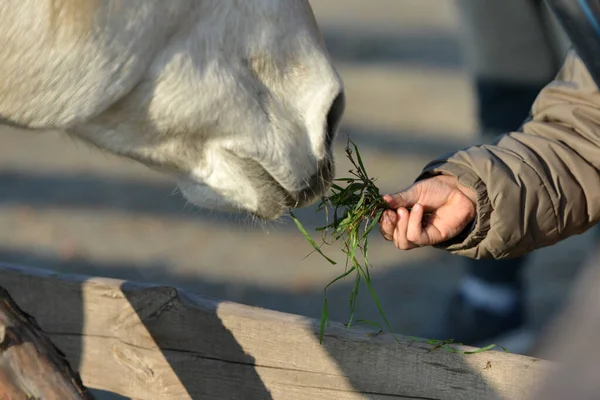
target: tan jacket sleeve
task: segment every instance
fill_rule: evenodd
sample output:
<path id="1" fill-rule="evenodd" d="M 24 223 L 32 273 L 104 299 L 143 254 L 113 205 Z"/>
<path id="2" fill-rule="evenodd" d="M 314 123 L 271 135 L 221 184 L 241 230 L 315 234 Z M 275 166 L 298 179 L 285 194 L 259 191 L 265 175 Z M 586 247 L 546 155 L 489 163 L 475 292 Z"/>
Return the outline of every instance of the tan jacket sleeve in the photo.
<path id="1" fill-rule="evenodd" d="M 518 256 L 583 232 L 594 225 L 600 218 L 600 94 L 586 68 L 574 52 L 570 52 L 558 77 L 541 92 L 533 105 L 530 117 L 519 130 L 499 137 L 493 145 L 474 146 L 441 158 L 428 164 L 419 179 L 438 174 L 456 175 L 462 184 L 474 188 L 478 195 L 477 219 L 473 228 L 461 236 L 439 246 L 453 253 L 473 258 L 505 258 Z"/>

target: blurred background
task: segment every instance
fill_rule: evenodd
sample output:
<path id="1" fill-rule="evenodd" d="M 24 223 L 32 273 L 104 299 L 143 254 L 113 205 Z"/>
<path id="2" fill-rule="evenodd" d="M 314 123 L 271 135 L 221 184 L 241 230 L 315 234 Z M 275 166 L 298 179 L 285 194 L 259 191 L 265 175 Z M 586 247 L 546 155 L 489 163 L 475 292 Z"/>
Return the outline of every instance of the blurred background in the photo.
<path id="1" fill-rule="evenodd" d="M 37 134 L 1 127 L 0 140 L 0 261 L 77 273 L 174 285 L 207 296 L 319 318 L 325 285 L 342 271 L 343 266 L 332 266 L 317 255 L 304 258 L 312 250 L 289 218 L 278 223 L 262 224 L 247 219 L 205 212 L 186 204 L 173 183 L 135 163 L 107 155 L 55 132 Z M 343 152 L 347 133 L 359 146 L 369 173 L 375 177 L 383 193 L 397 191 L 411 183 L 424 165 L 432 158 L 478 141 L 474 91 L 465 65 L 459 18 L 452 0 L 369 0 L 367 7 L 365 0 L 312 0 L 312 5 L 328 46 L 347 89 L 347 107 L 336 150 L 340 174 L 347 170 Z M 396 332 L 419 336 L 430 323 L 438 320 L 462 273 L 464 260 L 430 248 L 401 253 L 374 233 L 370 245 L 374 287 Z M 592 242 L 587 234 L 537 252 L 529 259 L 526 274 L 531 329 L 538 330 L 559 306 L 568 293 L 572 281 Z M 328 292 L 332 319 L 344 322 L 348 315 L 348 301 L 352 279 L 335 284 Z M 381 321 L 370 297 L 363 293 L 359 318 Z M 324 222 L 322 216 L 307 208 L 297 213 L 310 231 Z M 333 259 L 344 261 L 337 247 L 325 250 Z"/>

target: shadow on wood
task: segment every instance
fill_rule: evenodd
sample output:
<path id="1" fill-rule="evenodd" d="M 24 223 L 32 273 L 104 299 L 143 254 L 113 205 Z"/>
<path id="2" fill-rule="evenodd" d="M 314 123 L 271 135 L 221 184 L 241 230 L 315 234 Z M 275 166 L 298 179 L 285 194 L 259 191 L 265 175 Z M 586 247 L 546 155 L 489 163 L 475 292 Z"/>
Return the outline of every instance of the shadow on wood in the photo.
<path id="1" fill-rule="evenodd" d="M 168 287 L 106 279 L 89 278 L 7 266 L 1 266 L 0 280 L 11 290 L 22 307 L 34 315 L 58 346 L 65 351 L 70 361 L 79 360 L 81 377 L 88 387 L 105 390 L 140 400 L 217 398 L 222 399 L 377 399 L 381 398 L 474 399 L 491 398 L 524 399 L 553 365 L 536 359 L 498 352 L 464 355 L 432 350 L 430 346 L 403 339 L 399 345 L 388 335 L 373 336 L 361 328 L 346 329 L 340 324 L 332 324 L 322 346 L 317 340 L 318 322 L 308 318 L 214 300 Z M 68 313 L 69 307 L 76 301 L 83 301 L 85 319 Z"/>
<path id="2" fill-rule="evenodd" d="M 73 371 L 67 362 L 63 353 L 57 349 L 39 327 L 33 317 L 23 312 L 11 297 L 8 291 L 0 286 L 0 398 L 13 400 L 28 399 L 59 400 L 93 400 L 92 396 L 83 385 L 78 374 Z"/>

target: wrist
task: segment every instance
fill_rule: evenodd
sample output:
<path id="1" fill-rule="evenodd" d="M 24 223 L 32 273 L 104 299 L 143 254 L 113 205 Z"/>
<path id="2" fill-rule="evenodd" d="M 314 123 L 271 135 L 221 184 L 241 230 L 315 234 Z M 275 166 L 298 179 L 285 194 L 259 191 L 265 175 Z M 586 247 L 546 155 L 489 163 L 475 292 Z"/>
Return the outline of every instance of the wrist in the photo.
<path id="1" fill-rule="evenodd" d="M 468 186 L 461 184 L 456 176 L 452 175 L 441 174 L 434 177 L 434 178 L 439 180 L 448 185 L 451 186 L 459 191 L 469 199 L 475 206 L 477 203 L 477 192 L 472 188 Z"/>
<path id="2" fill-rule="evenodd" d="M 470 199 L 474 206 L 478 205 L 477 204 L 477 192 L 472 188 L 471 187 L 460 184 L 457 178 L 457 189 L 463 193 L 466 197 Z"/>

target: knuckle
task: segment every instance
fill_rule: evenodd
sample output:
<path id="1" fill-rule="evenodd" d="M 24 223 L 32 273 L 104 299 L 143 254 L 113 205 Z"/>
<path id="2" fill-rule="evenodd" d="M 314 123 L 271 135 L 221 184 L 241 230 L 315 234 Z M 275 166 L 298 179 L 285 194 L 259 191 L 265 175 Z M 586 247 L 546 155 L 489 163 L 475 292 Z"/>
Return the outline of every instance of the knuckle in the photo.
<path id="1" fill-rule="evenodd" d="M 407 231 L 407 240 L 414 243 L 419 243 L 420 239 L 420 235 L 415 232 L 413 232 L 409 231 L 408 233 Z"/>
<path id="2" fill-rule="evenodd" d="M 405 242 L 403 240 L 395 239 L 395 246 L 400 250 L 405 250 L 406 248 Z"/>

